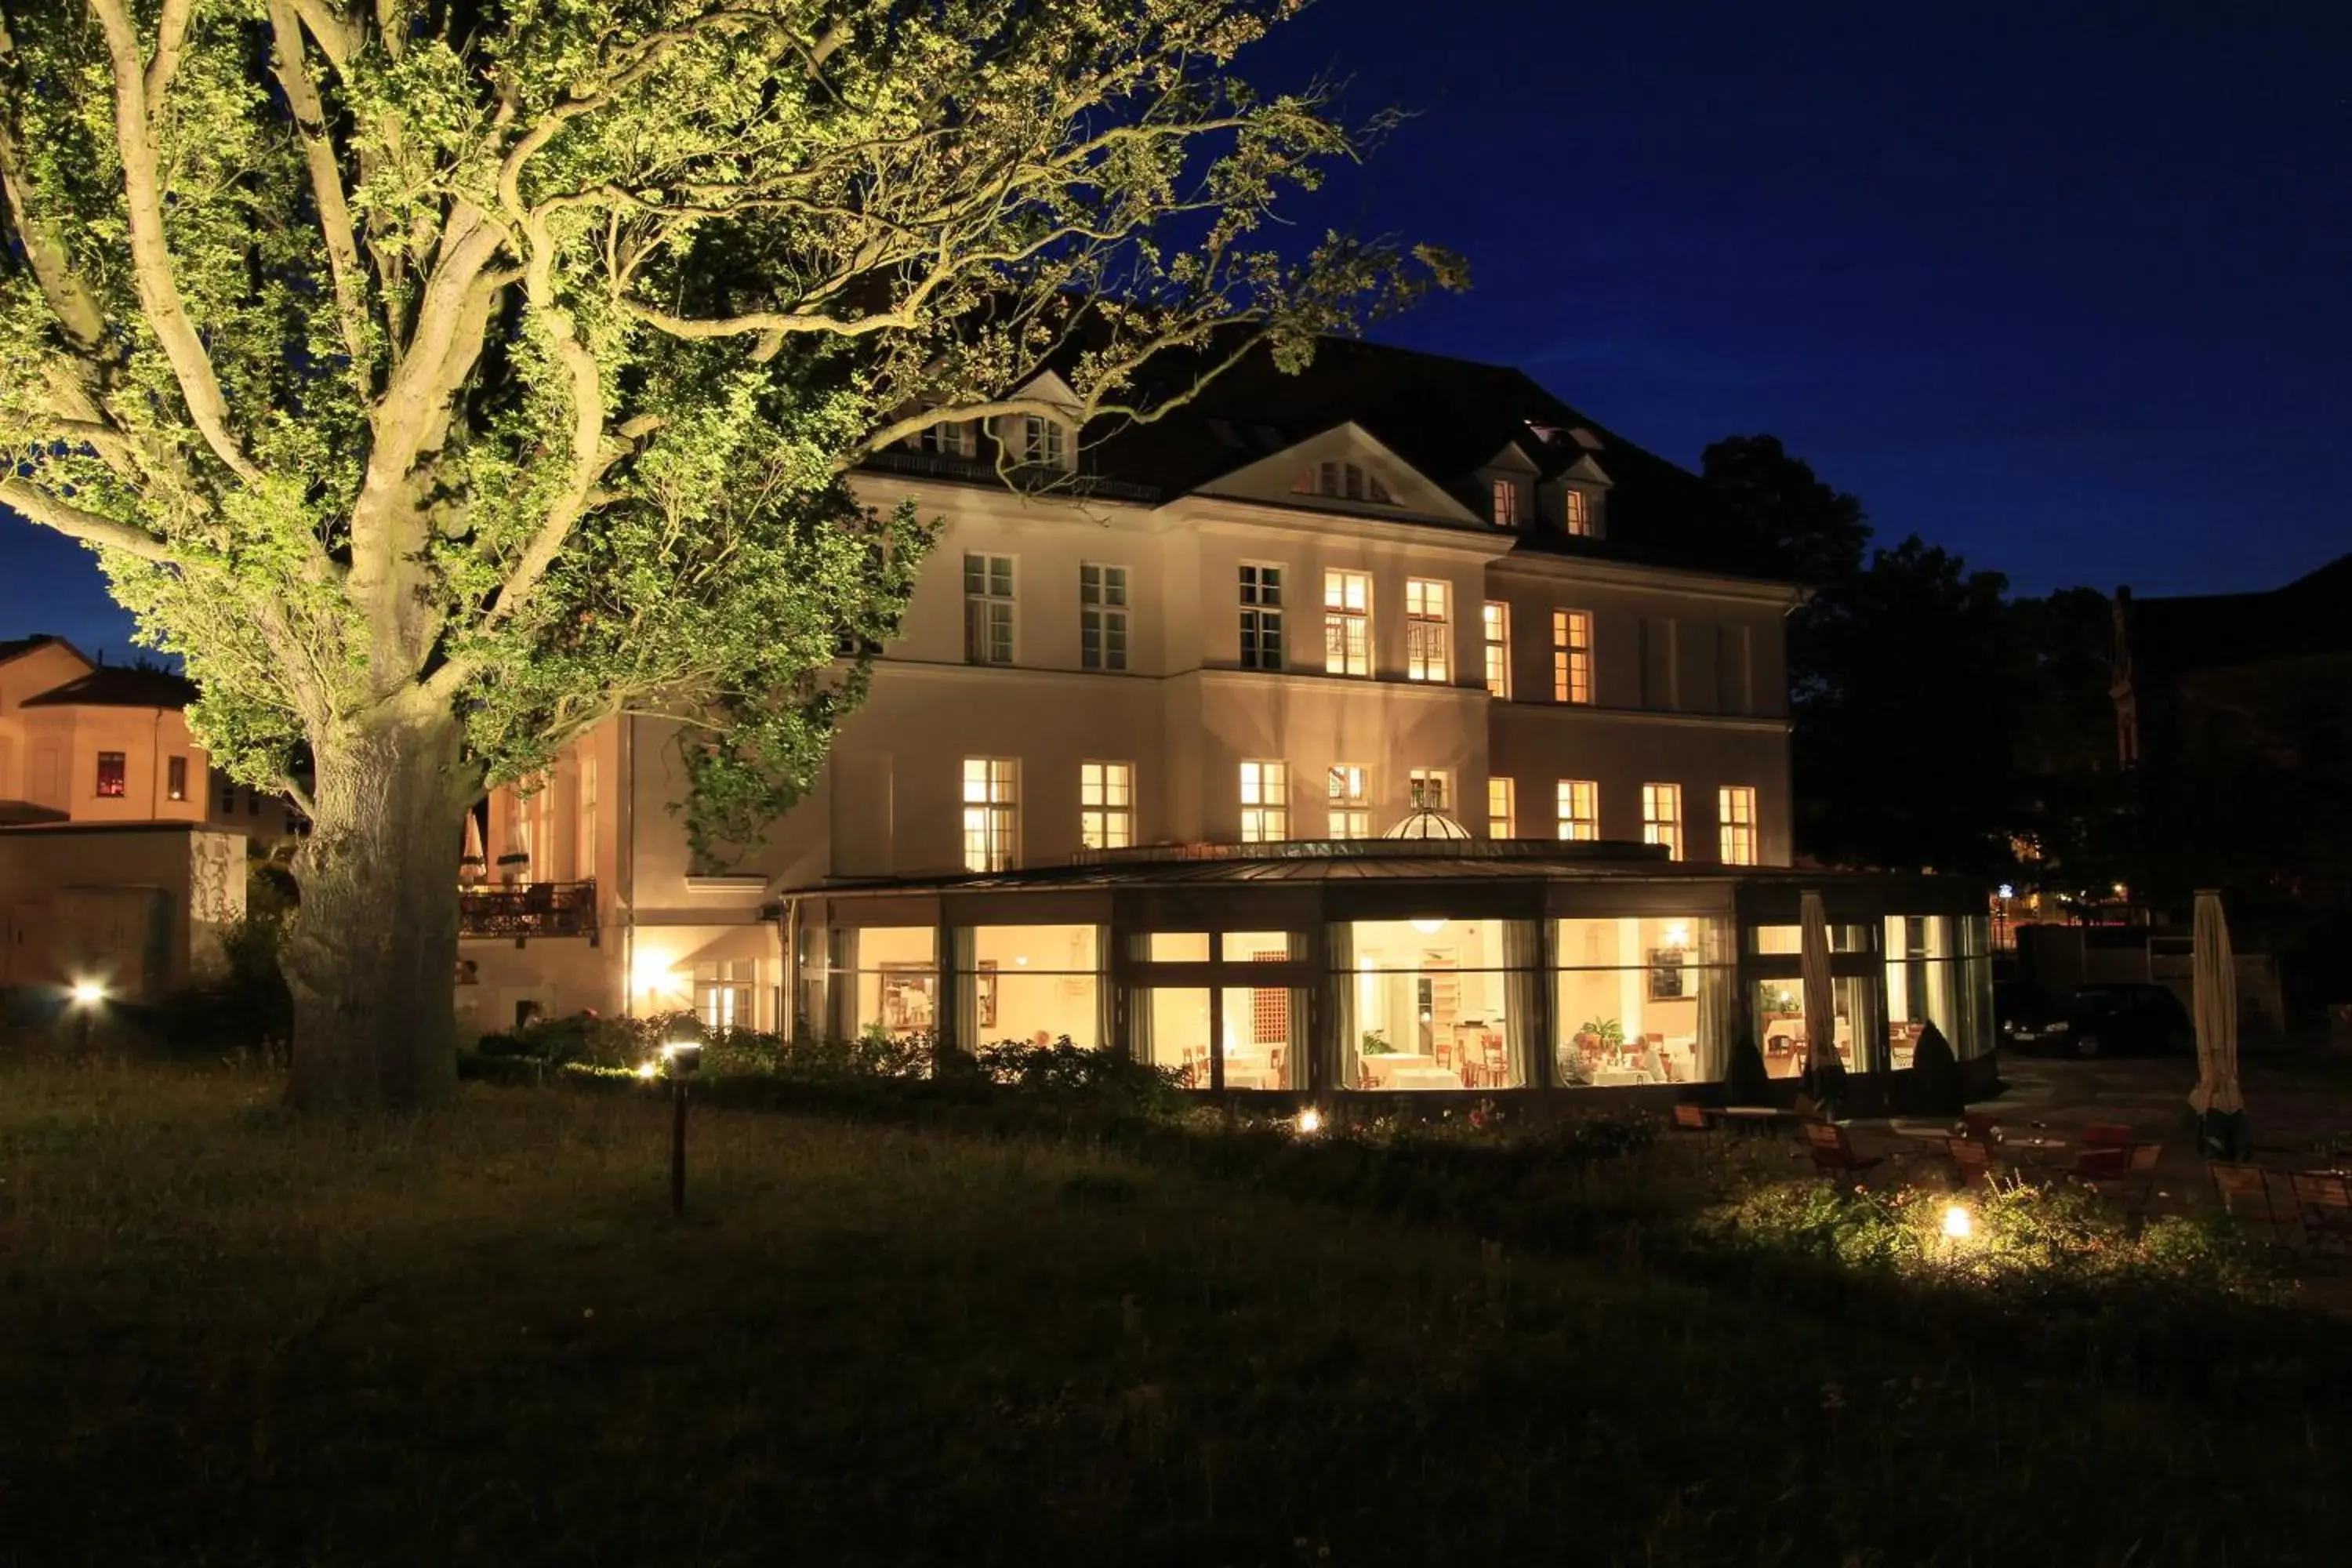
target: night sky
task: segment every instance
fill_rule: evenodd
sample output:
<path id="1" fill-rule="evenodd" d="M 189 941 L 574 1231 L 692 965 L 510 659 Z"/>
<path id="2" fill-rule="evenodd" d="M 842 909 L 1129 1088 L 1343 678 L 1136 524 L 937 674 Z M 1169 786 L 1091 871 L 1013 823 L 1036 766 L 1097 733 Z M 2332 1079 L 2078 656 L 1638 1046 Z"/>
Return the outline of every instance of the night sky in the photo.
<path id="1" fill-rule="evenodd" d="M 2269 587 L 2352 549 L 2352 9 L 2336 4 L 1974 5 L 1504 3 L 1499 0 L 1323 0 L 1257 51 L 1248 74 L 1272 87 L 1321 69 L 1351 75 L 1350 106 L 1404 105 L 1420 112 L 1369 167 L 1339 177 L 1305 218 L 1445 244 L 1470 257 L 1476 287 L 1382 329 L 1385 341 L 1517 365 L 1597 419 L 1685 464 L 1721 435 L 1769 431 L 1864 503 L 1884 542 L 1915 531 L 2034 592 L 2077 583 L 2163 594 Z M 0 530 L 0 636 L 47 628 L 120 653 L 129 633 L 83 551 L 12 521 Z"/>

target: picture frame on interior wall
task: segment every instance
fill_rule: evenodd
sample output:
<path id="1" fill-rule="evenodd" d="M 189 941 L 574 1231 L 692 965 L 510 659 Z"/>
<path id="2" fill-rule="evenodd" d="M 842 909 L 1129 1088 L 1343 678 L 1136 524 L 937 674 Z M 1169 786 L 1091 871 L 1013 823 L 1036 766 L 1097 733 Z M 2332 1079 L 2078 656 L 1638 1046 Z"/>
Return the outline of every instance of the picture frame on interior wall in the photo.
<path id="1" fill-rule="evenodd" d="M 1685 975 L 1686 950 L 1679 948 L 1649 949 L 1648 957 L 1649 980 L 1648 990 L 1649 1000 L 1681 1000 L 1687 995 Z"/>
<path id="2" fill-rule="evenodd" d="M 892 1032 L 930 1030 L 936 1026 L 936 980 L 932 969 L 926 964 L 884 963 L 880 967 L 882 1027 Z"/>
<path id="3" fill-rule="evenodd" d="M 998 967 L 996 960 L 981 960 L 976 963 L 975 988 L 979 1029 L 990 1032 L 997 1026 L 998 1012 Z"/>

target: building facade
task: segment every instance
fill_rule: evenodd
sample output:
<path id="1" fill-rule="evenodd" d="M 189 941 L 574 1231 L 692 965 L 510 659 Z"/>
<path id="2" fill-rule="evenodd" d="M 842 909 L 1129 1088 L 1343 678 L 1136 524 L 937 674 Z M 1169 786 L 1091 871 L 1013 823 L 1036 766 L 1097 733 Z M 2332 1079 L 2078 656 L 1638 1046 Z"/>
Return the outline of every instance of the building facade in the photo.
<path id="1" fill-rule="evenodd" d="M 942 426 L 873 461 L 856 482 L 877 507 L 908 499 L 944 525 L 897 637 L 872 658 L 870 697 L 839 732 L 823 777 L 756 847 L 726 865 L 695 865 L 670 805 L 684 792 L 674 731 L 656 720 L 618 719 L 577 745 L 534 790 L 499 790 L 486 811 L 480 886 L 467 894 L 465 1004 L 481 1029 L 541 1012 L 696 1010 L 710 1022 L 820 1034 L 937 1030 L 961 1042 L 1063 1037 L 1161 1058 L 1205 1088 L 1470 1088 L 1718 1075 L 1733 1019 L 1785 1010 L 1754 986 L 1780 964 L 1739 910 L 1776 906 L 1791 848 L 1783 620 L 1800 591 L 1720 570 L 1710 558 L 1696 479 L 1579 416 L 1514 371 L 1336 342 L 1300 377 L 1245 364 L 1179 413 L 1089 446 L 1078 430 Z M 1857 966 L 1892 944 L 1958 959 L 1969 942 L 1958 922 L 1912 942 L 1904 917 L 1964 922 L 1965 900 L 1902 910 L 1851 889 Z M 1882 974 L 1855 1003 L 1857 1067 L 1890 1040 Z M 1008 487 L 998 469 L 1008 451 L 1034 471 L 1064 467 L 1069 495 Z M 1396 826 L 1453 837 L 1383 841 Z"/>

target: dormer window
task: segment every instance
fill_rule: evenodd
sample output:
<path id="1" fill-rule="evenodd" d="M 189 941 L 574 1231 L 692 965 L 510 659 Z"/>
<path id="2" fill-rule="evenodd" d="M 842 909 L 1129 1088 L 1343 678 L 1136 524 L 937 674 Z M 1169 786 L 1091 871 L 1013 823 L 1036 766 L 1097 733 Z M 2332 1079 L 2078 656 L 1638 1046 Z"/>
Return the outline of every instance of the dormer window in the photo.
<path id="1" fill-rule="evenodd" d="M 1588 537 L 1593 534 L 1591 500 L 1584 491 L 1568 488 L 1563 493 L 1564 512 L 1563 517 L 1565 531 L 1571 536 Z"/>
<path id="2" fill-rule="evenodd" d="M 1292 485 L 1292 492 L 1328 499 L 1365 501 L 1380 504 L 1393 504 L 1392 498 L 1380 480 L 1357 463 L 1326 460 L 1302 472 Z"/>
<path id="3" fill-rule="evenodd" d="M 919 431 L 910 443 L 919 450 L 938 455 L 971 458 L 977 456 L 977 430 L 974 421 L 944 421 Z"/>
<path id="4" fill-rule="evenodd" d="M 1494 479 L 1491 487 L 1491 518 L 1496 526 L 1503 528 L 1516 528 L 1520 521 L 1520 490 L 1517 479 L 1506 476 Z"/>
<path id="5" fill-rule="evenodd" d="M 1040 416 L 1024 416 L 1018 430 L 1020 460 L 1025 465 L 1058 468 L 1069 468 L 1066 430 L 1059 421 Z"/>

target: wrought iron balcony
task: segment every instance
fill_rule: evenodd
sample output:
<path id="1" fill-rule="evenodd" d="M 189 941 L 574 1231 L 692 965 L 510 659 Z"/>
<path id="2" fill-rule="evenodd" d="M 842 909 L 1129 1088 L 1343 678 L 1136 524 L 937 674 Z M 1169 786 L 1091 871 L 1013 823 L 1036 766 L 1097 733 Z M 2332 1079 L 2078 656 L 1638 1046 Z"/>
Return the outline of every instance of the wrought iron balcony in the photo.
<path id="1" fill-rule="evenodd" d="M 469 937 L 593 936 L 597 928 L 596 886 L 593 880 L 461 888 L 459 895 L 460 934 Z"/>

